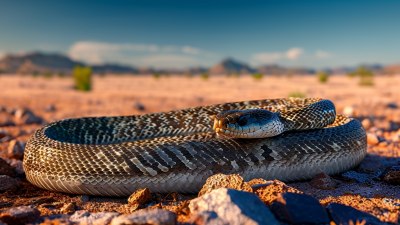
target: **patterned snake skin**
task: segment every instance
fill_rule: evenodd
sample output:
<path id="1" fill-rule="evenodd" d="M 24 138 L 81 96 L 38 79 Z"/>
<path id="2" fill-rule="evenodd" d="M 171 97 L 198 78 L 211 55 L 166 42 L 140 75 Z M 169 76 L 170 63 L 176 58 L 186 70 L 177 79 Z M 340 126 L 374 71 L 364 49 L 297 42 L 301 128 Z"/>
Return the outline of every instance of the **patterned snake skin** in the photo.
<path id="1" fill-rule="evenodd" d="M 137 189 L 147 187 L 154 192 L 197 192 L 209 176 L 217 173 L 240 174 L 247 180 L 254 178 L 275 179 L 286 181 L 309 179 L 321 172 L 333 174 L 347 170 L 359 164 L 366 154 L 366 134 L 359 121 L 336 114 L 333 103 L 328 100 L 289 98 L 230 103 L 192 108 L 169 112 L 131 116 L 87 118 L 68 119 L 52 123 L 37 131 L 27 143 L 23 165 L 28 180 L 35 185 L 45 189 L 70 193 L 81 194 L 120 196 L 127 196 Z M 263 108 L 279 113 L 287 132 L 272 138 L 253 139 L 228 139 L 218 138 L 212 129 L 213 116 L 223 111 L 235 109 Z"/>

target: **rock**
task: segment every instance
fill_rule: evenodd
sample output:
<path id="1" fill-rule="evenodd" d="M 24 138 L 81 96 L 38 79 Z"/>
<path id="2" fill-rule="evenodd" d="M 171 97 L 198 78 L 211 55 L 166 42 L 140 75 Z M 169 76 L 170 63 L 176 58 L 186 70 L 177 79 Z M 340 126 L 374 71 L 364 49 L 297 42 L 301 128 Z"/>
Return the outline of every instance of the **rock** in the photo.
<path id="1" fill-rule="evenodd" d="M 3 192 L 11 189 L 15 189 L 18 185 L 18 181 L 15 179 L 9 176 L 5 175 L 0 175 L 0 192 Z"/>
<path id="2" fill-rule="evenodd" d="M 345 116 L 352 117 L 355 115 L 355 110 L 353 106 L 347 106 L 343 109 L 343 113 Z"/>
<path id="3" fill-rule="evenodd" d="M 111 225 L 128 225 L 132 224 L 139 225 L 175 225 L 176 223 L 176 219 L 177 219 L 175 214 L 169 211 L 161 209 L 145 209 L 137 211 L 135 213 L 128 215 L 122 215 L 115 218 L 111 221 Z"/>
<path id="4" fill-rule="evenodd" d="M 0 112 L 0 127 L 7 126 L 15 126 L 15 124 L 12 119 L 12 117 L 9 113 L 5 112 Z"/>
<path id="5" fill-rule="evenodd" d="M 362 122 L 361 122 L 363 127 L 364 127 L 365 130 L 367 130 L 371 128 L 373 124 L 372 124 L 371 120 L 366 118 L 367 119 L 362 120 Z"/>
<path id="6" fill-rule="evenodd" d="M 78 210 L 80 211 L 76 211 L 73 215 L 72 214 L 69 220 L 75 223 L 77 223 L 81 225 L 98 225 L 109 224 L 113 219 L 119 215 L 119 213 L 113 212 L 109 212 L 89 213 L 88 211 L 82 210 Z"/>
<path id="7" fill-rule="evenodd" d="M 128 199 L 128 204 L 134 208 L 136 209 L 147 202 L 151 199 L 151 194 L 149 189 L 147 188 L 143 188 L 145 189 L 140 189 L 134 192 Z"/>
<path id="8" fill-rule="evenodd" d="M 9 139 L 10 141 L 12 137 L 11 136 L 7 131 L 3 130 L 0 129 L 0 143 L 9 141 Z"/>
<path id="9" fill-rule="evenodd" d="M 19 206 L 21 207 L 17 207 L 11 208 L 5 211 L 0 214 L 0 221 L 1 221 L 7 224 L 11 224 L 16 225 L 23 224 L 32 223 L 39 219 L 40 214 L 39 210 L 35 208 L 32 206 Z"/>
<path id="10" fill-rule="evenodd" d="M 145 105 L 140 102 L 138 102 L 138 101 L 134 103 L 134 108 L 139 111 L 145 111 L 146 109 Z"/>
<path id="11" fill-rule="evenodd" d="M 47 105 L 44 110 L 47 112 L 55 112 L 56 110 L 56 109 L 55 105 L 51 104 L 49 105 Z"/>
<path id="12" fill-rule="evenodd" d="M 23 162 L 21 160 L 15 159 L 7 159 L 7 163 L 12 167 L 13 167 L 15 172 L 17 173 L 15 174 L 21 176 L 25 174 L 25 172 L 23 168 Z"/>
<path id="13" fill-rule="evenodd" d="M 12 166 L 7 163 L 4 159 L 0 158 L 0 175 L 7 175 L 12 177 L 16 175 L 16 172 Z"/>
<path id="14" fill-rule="evenodd" d="M 367 141 L 368 145 L 376 145 L 380 142 L 379 137 L 375 134 L 371 133 L 367 133 Z"/>
<path id="15" fill-rule="evenodd" d="M 331 190 L 336 189 L 337 185 L 337 182 L 336 182 L 328 175 L 324 173 L 319 173 L 321 174 L 317 174 L 310 182 L 310 185 L 314 187 L 315 188 L 325 190 Z"/>
<path id="16" fill-rule="evenodd" d="M 214 175 L 209 177 L 206 181 L 201 190 L 199 191 L 198 196 L 201 196 L 207 193 L 209 193 L 215 189 L 222 188 L 227 188 L 244 191 L 251 192 L 253 191 L 250 185 L 246 183 L 240 175 L 236 174 L 227 175 L 223 174 L 216 174 Z"/>
<path id="17" fill-rule="evenodd" d="M 319 202 L 319 201 L 311 196 L 303 194 L 291 193 L 284 193 L 280 194 L 276 201 L 271 204 L 271 210 L 275 215 L 279 219 L 287 223 L 292 224 L 329 224 L 330 220 L 328 214 Z"/>
<path id="18" fill-rule="evenodd" d="M 364 220 L 366 222 L 363 224 L 371 225 L 386 224 L 382 222 L 379 219 L 374 216 L 364 212 L 358 210 L 348 206 L 336 203 L 330 203 L 327 207 L 327 209 L 331 217 L 335 223 L 336 224 L 344 224 L 342 225 L 356 224 L 356 221 L 360 222 Z M 353 223 L 349 222 L 352 221 Z"/>
<path id="19" fill-rule="evenodd" d="M 22 160 L 23 158 L 25 146 L 25 143 L 15 140 L 11 140 L 8 146 L 8 151 L 7 153 L 9 158 L 13 158 L 15 159 Z"/>
<path id="20" fill-rule="evenodd" d="M 390 102 L 386 104 L 386 107 L 390 109 L 398 109 L 399 108 L 396 102 Z"/>
<path id="21" fill-rule="evenodd" d="M 218 219 L 218 224 L 230 224 L 234 225 L 245 224 L 265 224 L 278 225 L 279 223 L 268 208 L 255 194 L 247 192 L 224 188 L 220 188 L 190 201 L 189 207 L 192 215 L 192 220 L 195 220 L 199 218 L 205 218 L 208 220 L 212 220 Z M 205 217 L 204 215 L 199 216 L 196 214 L 201 214 L 207 212 L 209 215 Z M 218 217 L 212 216 L 215 214 L 209 214 L 209 212 L 215 213 Z M 208 222 L 213 223 L 209 221 Z"/>
<path id="22" fill-rule="evenodd" d="M 259 185 L 261 187 L 254 187 L 255 191 L 254 192 L 264 203 L 269 205 L 277 199 L 279 194 L 288 192 L 293 193 L 303 193 L 303 192 L 292 187 L 288 186 L 284 183 L 278 180 L 273 180 L 263 186 Z"/>
<path id="23" fill-rule="evenodd" d="M 60 210 L 61 213 L 66 214 L 71 214 L 75 212 L 76 204 L 74 202 L 71 202 L 64 204 L 62 208 Z"/>
<path id="24" fill-rule="evenodd" d="M 391 166 L 386 169 L 381 176 L 381 179 L 386 182 L 392 184 L 396 185 L 400 185 L 400 166 Z"/>
<path id="25" fill-rule="evenodd" d="M 17 124 L 39 124 L 43 123 L 43 119 L 35 115 L 31 110 L 25 108 L 23 109 L 17 109 L 14 114 L 14 119 Z"/>
<path id="26" fill-rule="evenodd" d="M 199 213 L 194 215 L 190 218 L 190 224 L 199 225 L 229 225 L 229 223 L 225 221 L 218 217 L 218 216 L 215 212 L 211 211 L 203 211 Z"/>

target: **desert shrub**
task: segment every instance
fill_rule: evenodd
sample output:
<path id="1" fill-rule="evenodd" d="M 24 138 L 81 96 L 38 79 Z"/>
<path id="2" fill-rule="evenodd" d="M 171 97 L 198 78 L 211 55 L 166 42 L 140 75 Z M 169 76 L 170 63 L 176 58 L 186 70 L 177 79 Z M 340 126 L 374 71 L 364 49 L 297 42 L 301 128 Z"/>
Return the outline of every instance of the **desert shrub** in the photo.
<path id="1" fill-rule="evenodd" d="M 161 74 L 159 73 L 153 73 L 152 76 L 153 78 L 157 79 L 161 78 Z"/>
<path id="2" fill-rule="evenodd" d="M 254 73 L 256 74 L 252 74 L 252 77 L 256 80 L 261 80 L 262 79 L 264 75 L 261 73 Z"/>
<path id="3" fill-rule="evenodd" d="M 33 78 L 34 76 L 35 78 L 40 76 L 40 73 L 38 71 L 34 71 L 32 74 Z"/>
<path id="4" fill-rule="evenodd" d="M 329 77 L 328 73 L 324 71 L 321 71 L 317 73 L 317 77 L 319 82 L 322 83 L 327 83 L 328 79 L 329 79 Z"/>
<path id="5" fill-rule="evenodd" d="M 76 90 L 85 91 L 90 91 L 92 87 L 92 69 L 89 67 L 76 66 L 73 71 L 73 76 L 75 84 L 75 88 Z"/>
<path id="6" fill-rule="evenodd" d="M 47 79 L 50 79 L 54 77 L 54 75 L 51 71 L 47 71 L 43 73 L 42 76 Z"/>
<path id="7" fill-rule="evenodd" d="M 187 78 L 193 78 L 193 74 L 191 73 L 186 73 L 183 75 Z"/>
<path id="8" fill-rule="evenodd" d="M 199 76 L 204 80 L 208 80 L 209 78 L 209 74 L 207 73 L 203 73 Z"/>
<path id="9" fill-rule="evenodd" d="M 57 76 L 61 78 L 67 77 L 65 76 L 67 75 L 63 72 L 59 72 L 58 74 L 57 72 Z"/>
<path id="10" fill-rule="evenodd" d="M 296 91 L 292 92 L 290 92 L 288 96 L 289 97 L 301 98 L 305 98 L 306 96 L 306 94 L 302 92 Z"/>
<path id="11" fill-rule="evenodd" d="M 362 66 L 360 66 L 354 71 L 350 74 L 350 76 L 355 77 L 359 77 L 359 85 L 362 86 L 373 86 L 374 84 L 374 75 L 373 71 L 370 70 Z"/>

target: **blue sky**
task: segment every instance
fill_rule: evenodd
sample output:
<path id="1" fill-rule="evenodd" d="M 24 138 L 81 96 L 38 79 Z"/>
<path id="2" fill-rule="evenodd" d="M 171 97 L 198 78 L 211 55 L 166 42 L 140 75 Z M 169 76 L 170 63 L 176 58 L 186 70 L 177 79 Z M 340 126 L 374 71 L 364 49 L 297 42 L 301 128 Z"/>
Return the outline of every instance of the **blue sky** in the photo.
<path id="1" fill-rule="evenodd" d="M 36 50 L 64 53 L 76 59 L 92 63 L 114 62 L 133 65 L 178 68 L 201 65 L 209 66 L 226 57 L 232 57 L 255 66 L 263 64 L 278 64 L 290 66 L 308 66 L 317 68 L 356 65 L 362 63 L 380 63 L 385 64 L 400 63 L 400 1 L 392 0 L 383 1 L 357 0 L 302 0 L 273 0 L 267 1 L 216 0 L 154 1 L 114 0 L 80 1 L 28 0 L 22 1 L 5 0 L 0 3 L 0 56 L 9 53 L 23 53 Z"/>

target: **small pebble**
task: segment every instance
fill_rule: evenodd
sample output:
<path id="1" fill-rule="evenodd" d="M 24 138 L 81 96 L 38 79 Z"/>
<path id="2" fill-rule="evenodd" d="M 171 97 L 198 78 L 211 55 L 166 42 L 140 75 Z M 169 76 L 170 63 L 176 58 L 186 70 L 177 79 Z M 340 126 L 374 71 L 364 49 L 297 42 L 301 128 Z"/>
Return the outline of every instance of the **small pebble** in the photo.
<path id="1" fill-rule="evenodd" d="M 391 166 L 386 169 L 381 176 L 382 180 L 388 183 L 396 185 L 400 185 L 400 166 Z"/>
<path id="2" fill-rule="evenodd" d="M 310 185 L 316 188 L 326 190 L 331 190 L 336 189 L 337 185 L 337 182 L 336 182 L 328 175 L 324 173 L 321 173 L 317 175 L 310 181 Z"/>
<path id="3" fill-rule="evenodd" d="M 354 116 L 354 111 L 355 111 L 353 106 L 347 106 L 343 109 L 343 113 L 345 116 L 352 117 Z"/>
<path id="4" fill-rule="evenodd" d="M 71 203 L 67 203 L 63 205 L 63 206 L 60 210 L 61 213 L 66 214 L 70 214 L 74 213 L 76 208 L 76 204 L 73 202 L 69 202 Z"/>
<path id="5" fill-rule="evenodd" d="M 136 110 L 141 111 L 145 111 L 146 109 L 145 105 L 140 102 L 135 102 L 134 107 Z"/>
<path id="6" fill-rule="evenodd" d="M 55 105 L 51 104 L 49 105 L 48 105 L 45 107 L 45 111 L 48 112 L 55 112 L 56 110 L 56 109 Z"/>
<path id="7" fill-rule="evenodd" d="M 377 145 L 380 141 L 379 142 L 379 137 L 375 134 L 371 133 L 367 133 L 367 141 L 368 145 Z"/>
<path id="8" fill-rule="evenodd" d="M 372 123 L 370 119 L 363 119 L 365 120 L 361 120 L 363 121 L 361 122 L 363 127 L 367 130 L 371 128 L 373 124 Z"/>
<path id="9" fill-rule="evenodd" d="M 25 143 L 22 142 L 17 140 L 11 140 L 8 146 L 8 156 L 15 159 L 22 160 L 23 158 L 25 146 Z"/>
<path id="10" fill-rule="evenodd" d="M 128 204 L 136 209 L 138 208 L 149 201 L 151 198 L 150 190 L 147 188 L 143 188 L 145 189 L 140 189 L 134 192 L 128 199 Z"/>
<path id="11" fill-rule="evenodd" d="M 24 108 L 19 108 L 21 109 L 17 109 L 14 114 L 14 119 L 17 124 L 41 124 L 43 121 L 43 119 L 35 115 L 31 110 Z"/>

